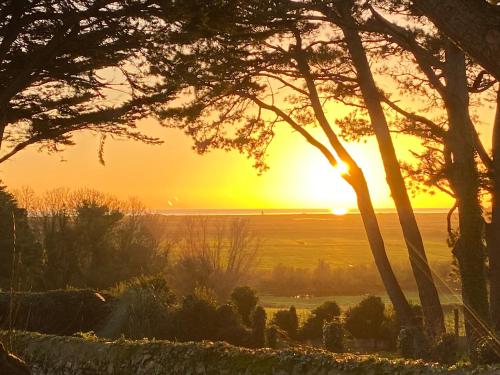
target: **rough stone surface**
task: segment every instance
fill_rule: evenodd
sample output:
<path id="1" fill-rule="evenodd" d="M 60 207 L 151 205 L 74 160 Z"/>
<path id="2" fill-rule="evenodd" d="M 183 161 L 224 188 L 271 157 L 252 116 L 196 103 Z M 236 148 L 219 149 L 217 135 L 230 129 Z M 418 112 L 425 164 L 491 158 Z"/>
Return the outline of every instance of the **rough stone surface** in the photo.
<path id="1" fill-rule="evenodd" d="M 33 375 L 99 375 L 103 374 L 118 375 L 185 375 L 189 374 L 212 375 L 226 374 L 235 375 L 287 375 L 291 374 L 312 375 L 324 375 L 371 374 L 375 375 L 396 374 L 404 375 L 425 374 L 500 374 L 500 368 L 445 367 L 418 361 L 392 360 L 377 357 L 346 354 L 340 355 L 312 349 L 277 350 L 265 349 L 254 350 L 239 348 L 223 343 L 202 342 L 198 343 L 176 343 L 165 341 L 129 341 L 125 340 L 109 341 L 89 337 L 65 337 L 25 332 L 14 332 L 12 335 L 13 351 L 25 360 L 31 367 Z M 0 341 L 7 341 L 8 333 L 0 331 Z"/>

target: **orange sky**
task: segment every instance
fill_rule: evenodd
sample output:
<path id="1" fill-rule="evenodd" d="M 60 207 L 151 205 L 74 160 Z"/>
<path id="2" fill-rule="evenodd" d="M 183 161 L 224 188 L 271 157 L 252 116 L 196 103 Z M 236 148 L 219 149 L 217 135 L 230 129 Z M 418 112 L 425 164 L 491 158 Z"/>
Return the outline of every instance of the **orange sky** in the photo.
<path id="1" fill-rule="evenodd" d="M 259 176 L 252 167 L 252 162 L 235 152 L 227 153 L 219 151 L 202 156 L 196 154 L 191 148 L 191 141 L 179 131 L 162 128 L 154 120 L 143 120 L 141 126 L 149 133 L 160 137 L 166 142 L 160 146 L 150 146 L 130 141 L 108 141 L 105 150 L 106 166 L 99 165 L 97 157 L 98 138 L 88 134 L 80 134 L 75 137 L 77 145 L 60 154 L 49 155 L 37 152 L 36 147 L 26 150 L 0 166 L 0 175 L 6 185 L 12 188 L 29 185 L 39 192 L 55 187 L 88 187 L 114 194 L 121 198 L 137 196 L 150 208 L 169 208 L 169 201 L 175 208 L 356 208 L 355 196 L 348 185 L 330 167 L 321 154 L 305 142 L 298 134 L 290 132 L 286 125 L 282 126 L 269 150 L 270 170 Z M 367 175 L 375 206 L 379 208 L 393 207 L 388 193 L 375 141 L 371 139 L 365 144 L 349 144 L 348 147 Z M 414 199 L 415 208 L 449 207 L 452 201 L 446 196 L 438 193 L 436 196 L 422 195 Z M 399 158 L 406 158 L 408 147 L 415 146 L 415 141 L 400 136 L 397 140 Z"/>

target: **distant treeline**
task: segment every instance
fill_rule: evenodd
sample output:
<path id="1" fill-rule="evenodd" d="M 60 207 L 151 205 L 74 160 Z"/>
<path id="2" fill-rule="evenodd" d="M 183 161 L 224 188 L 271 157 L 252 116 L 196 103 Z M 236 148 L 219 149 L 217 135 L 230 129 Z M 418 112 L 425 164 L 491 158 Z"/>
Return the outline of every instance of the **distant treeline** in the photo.
<path id="1" fill-rule="evenodd" d="M 315 268 L 301 268 L 280 264 L 274 267 L 272 271 L 258 274 L 254 286 L 261 293 L 282 296 L 311 295 L 316 296 L 349 295 L 360 295 L 370 293 L 376 294 L 385 291 L 377 269 L 374 265 L 331 266 L 323 260 L 319 260 Z M 432 264 L 435 280 L 444 292 L 458 289 L 459 285 L 449 261 Z M 417 290 L 410 265 L 394 264 L 394 269 L 402 288 L 407 291 L 413 291 Z"/>

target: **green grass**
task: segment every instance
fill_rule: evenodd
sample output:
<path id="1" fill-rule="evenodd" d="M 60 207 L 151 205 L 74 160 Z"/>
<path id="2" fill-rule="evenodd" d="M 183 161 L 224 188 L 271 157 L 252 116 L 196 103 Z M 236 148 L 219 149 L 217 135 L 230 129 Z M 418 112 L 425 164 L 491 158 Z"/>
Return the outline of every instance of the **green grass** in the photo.
<path id="1" fill-rule="evenodd" d="M 264 215 L 246 216 L 252 231 L 262 242 L 259 257 L 259 270 L 269 270 L 279 263 L 300 268 L 314 268 L 319 260 L 323 259 L 332 266 L 344 266 L 362 264 L 372 264 L 373 260 L 363 226 L 360 215 L 352 214 L 341 216 L 314 214 L 306 215 Z M 447 234 L 446 229 L 446 215 L 442 213 L 421 213 L 416 215 L 418 220 L 430 262 L 446 262 L 451 261 L 451 252 L 446 243 Z M 383 234 L 390 259 L 396 264 L 407 264 L 408 256 L 397 216 L 393 213 L 378 214 L 380 227 Z M 172 216 L 167 220 L 170 233 L 175 234 L 184 218 Z M 232 220 L 233 216 L 219 216 L 217 220 Z"/>

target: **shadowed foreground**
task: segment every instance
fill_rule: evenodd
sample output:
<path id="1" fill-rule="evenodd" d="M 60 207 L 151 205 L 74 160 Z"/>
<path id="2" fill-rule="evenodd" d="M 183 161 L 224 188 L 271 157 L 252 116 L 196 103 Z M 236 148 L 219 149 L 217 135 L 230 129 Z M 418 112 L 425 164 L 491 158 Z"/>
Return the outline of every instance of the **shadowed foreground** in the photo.
<path id="1" fill-rule="evenodd" d="M 111 342 L 91 338 L 65 337 L 22 332 L 14 332 L 12 339 L 14 352 L 23 357 L 31 367 L 34 375 L 123 374 L 240 374 L 272 374 L 281 375 L 292 374 L 317 375 L 370 374 L 470 374 L 473 369 L 464 367 L 447 367 L 415 361 L 393 360 L 377 358 L 373 356 L 343 355 L 334 355 L 325 351 L 305 349 L 287 350 L 279 351 L 267 349 L 254 350 L 238 348 L 224 343 L 174 343 L 166 341 L 128 341 L 122 340 Z M 498 374 L 499 368 L 475 368 L 474 374 Z M 0 340 L 8 343 L 8 332 L 0 332 Z"/>

